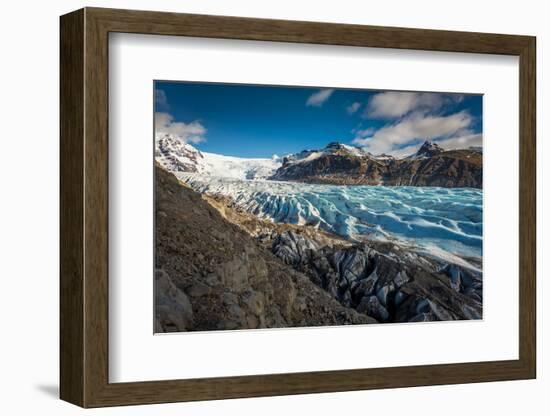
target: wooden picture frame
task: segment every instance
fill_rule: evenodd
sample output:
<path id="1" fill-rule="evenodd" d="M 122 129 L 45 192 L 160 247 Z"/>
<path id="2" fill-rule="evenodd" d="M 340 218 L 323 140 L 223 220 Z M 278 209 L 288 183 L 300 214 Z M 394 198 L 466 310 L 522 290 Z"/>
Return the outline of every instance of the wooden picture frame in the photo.
<path id="1" fill-rule="evenodd" d="M 230 17 L 91 8 L 86 8 L 62 16 L 60 21 L 61 107 L 61 188 L 60 297 L 60 395 L 62 399 L 83 407 L 93 407 L 327 392 L 536 378 L 536 297 L 535 285 L 536 221 L 535 132 L 536 122 L 535 37 L 524 36 L 427 30 Z M 123 383 L 110 383 L 108 377 L 108 68 L 108 36 L 110 32 L 321 44 L 472 53 L 512 55 L 519 57 L 520 180 L 519 327 L 519 359 L 515 360 L 281 374 Z"/>

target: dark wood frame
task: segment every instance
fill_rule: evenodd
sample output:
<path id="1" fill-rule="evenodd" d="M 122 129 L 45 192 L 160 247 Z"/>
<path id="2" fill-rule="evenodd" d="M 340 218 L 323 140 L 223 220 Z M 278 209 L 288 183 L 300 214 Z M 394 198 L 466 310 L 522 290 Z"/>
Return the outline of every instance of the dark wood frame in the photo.
<path id="1" fill-rule="evenodd" d="M 535 37 L 336 24 L 92 8 L 85 8 L 63 16 L 60 21 L 61 107 L 61 158 L 60 327 L 60 395 L 62 399 L 83 407 L 90 407 L 327 392 L 536 378 L 536 332 L 535 277 L 536 227 L 535 126 L 536 97 L 535 82 L 536 42 Z M 519 56 L 520 74 L 520 127 L 519 131 L 520 173 L 519 360 L 350 370 L 126 383 L 109 383 L 108 376 L 108 36 L 109 32 L 117 32 L 340 45 L 510 55 Z"/>

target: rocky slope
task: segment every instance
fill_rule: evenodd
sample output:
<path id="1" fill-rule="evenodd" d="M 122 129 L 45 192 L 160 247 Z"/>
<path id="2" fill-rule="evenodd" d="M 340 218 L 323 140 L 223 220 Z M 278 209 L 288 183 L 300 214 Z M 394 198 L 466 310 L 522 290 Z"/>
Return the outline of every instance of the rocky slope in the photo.
<path id="1" fill-rule="evenodd" d="M 155 332 L 162 332 L 286 327 L 357 324 L 377 322 L 366 314 L 344 306 L 323 289 L 315 285 L 306 275 L 295 270 L 274 255 L 239 226 L 231 223 L 197 193 L 179 183 L 175 176 L 156 166 L 156 219 L 155 294 Z"/>
<path id="2" fill-rule="evenodd" d="M 481 299 L 482 293 L 481 274 L 477 268 L 444 263 L 391 243 L 362 242 L 354 244 L 309 226 L 300 226 L 263 221 L 235 207 L 230 199 L 202 196 L 180 183 L 175 177 L 156 166 L 156 217 L 155 328 L 157 332 L 337 325 L 383 322 L 404 322 L 461 319 L 478 319 L 482 316 Z"/>
<path id="3" fill-rule="evenodd" d="M 482 293 L 481 274 L 476 271 L 438 261 L 404 249 L 392 243 L 376 243 L 372 242 L 354 245 L 350 247 L 321 247 L 308 237 L 296 232 L 288 231 L 277 236 L 273 242 L 273 252 L 286 263 L 310 276 L 312 281 L 327 291 L 343 305 L 368 314 L 381 322 L 407 322 L 445 320 L 476 319 L 481 318 L 481 300 Z"/>
<path id="4" fill-rule="evenodd" d="M 416 154 L 409 157 L 410 158 L 427 157 L 431 157 L 435 156 L 444 152 L 444 149 L 439 146 L 438 144 L 427 141 L 423 143 L 423 144 L 416 153 Z"/>
<path id="5" fill-rule="evenodd" d="M 283 159 L 283 164 L 270 179 L 324 184 L 365 185 L 463 187 L 482 188 L 482 154 L 477 150 L 472 149 L 454 150 L 446 151 L 434 143 L 425 142 L 415 155 L 402 159 L 397 159 L 390 156 L 382 157 L 376 157 L 359 149 L 337 143 L 331 143 L 325 149 L 309 151 Z"/>
<path id="6" fill-rule="evenodd" d="M 229 198 L 207 197 L 208 201 L 229 221 L 241 227 L 286 264 L 307 275 L 311 281 L 329 293 L 343 305 L 374 317 L 380 322 L 405 322 L 474 319 L 480 319 L 482 315 L 482 265 L 476 259 L 466 258 L 458 264 L 417 251 L 412 247 L 406 247 L 390 242 L 365 241 L 361 243 L 353 243 L 310 226 L 301 226 L 263 221 L 236 206 Z"/>

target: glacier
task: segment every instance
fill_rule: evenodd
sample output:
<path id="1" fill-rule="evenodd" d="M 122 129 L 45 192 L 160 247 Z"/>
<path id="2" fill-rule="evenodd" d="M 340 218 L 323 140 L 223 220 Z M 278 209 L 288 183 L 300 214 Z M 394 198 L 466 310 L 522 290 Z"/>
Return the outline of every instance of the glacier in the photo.
<path id="1" fill-rule="evenodd" d="M 265 179 L 273 175 L 276 170 L 282 165 L 282 160 L 275 155 L 271 158 L 243 158 L 205 152 L 200 151 L 191 145 L 176 137 L 164 134 L 156 138 L 155 143 L 155 161 L 170 172 L 194 172 L 209 176 L 225 177 L 229 178 L 246 180 L 255 179 Z"/>
<path id="2" fill-rule="evenodd" d="M 402 186 L 362 186 L 318 185 L 290 182 L 255 179 L 251 181 L 241 177 L 218 177 L 185 172 L 173 172 L 177 177 L 197 192 L 228 197 L 240 208 L 263 219 L 280 222 L 302 225 L 308 224 L 353 241 L 369 239 L 399 241 L 433 253 L 445 252 L 454 255 L 482 258 L 482 226 L 483 220 L 482 193 L 481 189 L 465 188 L 416 187 Z"/>
<path id="3" fill-rule="evenodd" d="M 203 162 L 199 168 L 204 173 L 208 175 L 243 180 L 260 180 L 265 179 L 273 175 L 274 173 L 282 164 L 279 158 L 275 157 L 269 158 L 261 158 L 251 159 L 227 156 L 204 152 L 201 152 L 203 156 Z"/>

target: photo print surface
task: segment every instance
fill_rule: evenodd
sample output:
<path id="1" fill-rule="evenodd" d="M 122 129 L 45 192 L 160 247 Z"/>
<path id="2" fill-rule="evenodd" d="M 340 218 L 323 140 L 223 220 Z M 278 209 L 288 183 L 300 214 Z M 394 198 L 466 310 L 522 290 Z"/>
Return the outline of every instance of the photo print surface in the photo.
<path id="1" fill-rule="evenodd" d="M 483 200 L 482 95 L 454 93 L 370 90 L 169 81 L 154 81 L 155 260 L 155 333 L 379 324 L 482 319 L 483 292 L 482 263 Z"/>

